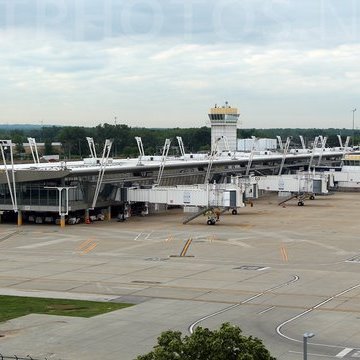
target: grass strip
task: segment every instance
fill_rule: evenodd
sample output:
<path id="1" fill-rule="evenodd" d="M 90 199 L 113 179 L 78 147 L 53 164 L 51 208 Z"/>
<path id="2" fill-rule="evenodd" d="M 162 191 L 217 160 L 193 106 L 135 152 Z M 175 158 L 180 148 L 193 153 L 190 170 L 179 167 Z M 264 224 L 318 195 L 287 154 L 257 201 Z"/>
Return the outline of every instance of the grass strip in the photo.
<path id="1" fill-rule="evenodd" d="M 63 299 L 40 298 L 30 297 L 8 296 L 0 295 L 0 322 L 2 322 L 15 318 L 31 314 L 42 314 L 66 316 L 83 317 L 87 318 L 132 306 L 132 304 L 123 303 L 101 302 L 77 300 Z"/>

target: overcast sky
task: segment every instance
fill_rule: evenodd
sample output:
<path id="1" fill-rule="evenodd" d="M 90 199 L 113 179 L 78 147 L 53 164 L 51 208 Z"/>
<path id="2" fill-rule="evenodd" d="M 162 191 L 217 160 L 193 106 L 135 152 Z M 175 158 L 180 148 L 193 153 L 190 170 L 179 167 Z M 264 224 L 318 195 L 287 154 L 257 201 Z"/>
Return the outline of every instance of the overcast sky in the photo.
<path id="1" fill-rule="evenodd" d="M 94 126 L 104 122 L 150 127 L 198 127 L 207 125 L 207 110 L 216 103 L 220 105 L 226 101 L 240 110 L 242 127 L 248 128 L 295 127 L 329 127 L 352 128 L 352 110 L 359 105 L 358 122 L 355 115 L 355 127 L 360 128 L 360 2 L 356 0 L 123 0 L 0 0 L 0 122 Z"/>

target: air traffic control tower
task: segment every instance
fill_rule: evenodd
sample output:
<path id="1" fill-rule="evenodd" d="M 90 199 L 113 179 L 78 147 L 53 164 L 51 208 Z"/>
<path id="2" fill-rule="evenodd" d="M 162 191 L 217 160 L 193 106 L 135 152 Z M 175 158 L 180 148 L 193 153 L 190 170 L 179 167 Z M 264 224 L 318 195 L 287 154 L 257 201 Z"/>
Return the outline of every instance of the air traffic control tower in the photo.
<path id="1" fill-rule="evenodd" d="M 230 106 L 227 101 L 226 101 L 224 106 L 220 107 L 216 105 L 210 109 L 209 117 L 211 125 L 211 146 L 213 151 L 216 141 L 218 151 L 228 150 L 233 151 L 237 151 L 237 127 L 238 121 L 240 114 L 237 109 Z"/>

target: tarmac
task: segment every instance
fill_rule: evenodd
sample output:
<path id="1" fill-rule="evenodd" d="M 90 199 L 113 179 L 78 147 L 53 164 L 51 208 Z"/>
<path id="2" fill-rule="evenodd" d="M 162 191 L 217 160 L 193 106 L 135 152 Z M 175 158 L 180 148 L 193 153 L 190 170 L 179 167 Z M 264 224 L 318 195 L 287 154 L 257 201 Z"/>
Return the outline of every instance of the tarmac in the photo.
<path id="1" fill-rule="evenodd" d="M 94 359 L 132 359 L 151 350 L 161 332 L 170 329 L 182 331 L 184 335 L 197 326 L 217 328 L 225 321 L 238 325 L 245 334 L 258 337 L 278 360 L 302 360 L 303 333 L 310 332 L 316 335 L 308 341 L 308 359 L 360 359 L 360 258 L 359 233 L 360 193 L 336 193 L 307 201 L 304 206 L 297 206 L 297 201 L 291 201 L 283 206 L 277 206 L 282 199 L 274 195 L 266 195 L 255 201 L 254 206 L 241 209 L 238 215 L 224 214 L 216 225 L 207 225 L 204 215 L 185 225 L 181 224 L 185 216 L 179 208 L 146 217 L 133 217 L 122 223 L 114 221 L 68 226 L 63 229 L 55 225 L 24 225 L 20 227 L 10 224 L 0 224 L 0 294 L 124 302 L 134 303 L 132 307 L 89 318 L 83 318 L 34 314 L 0 323 L 0 354 L 39 359 L 71 360 Z"/>

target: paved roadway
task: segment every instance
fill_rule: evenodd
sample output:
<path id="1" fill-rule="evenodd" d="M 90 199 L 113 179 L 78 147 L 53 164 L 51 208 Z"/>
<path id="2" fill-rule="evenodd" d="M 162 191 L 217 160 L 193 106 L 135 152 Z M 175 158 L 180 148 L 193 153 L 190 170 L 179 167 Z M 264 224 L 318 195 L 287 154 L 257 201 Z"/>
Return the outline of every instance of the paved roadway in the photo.
<path id="1" fill-rule="evenodd" d="M 226 213 L 216 226 L 207 226 L 204 216 L 187 225 L 182 225 L 183 214 L 175 209 L 166 214 L 130 219 L 124 223 L 106 222 L 69 226 L 64 229 L 46 225 L 25 225 L 20 228 L 6 224 L 0 225 L 0 294 L 12 294 L 133 302 L 136 306 L 89 319 L 40 315 L 33 314 L 0 324 L 0 353 L 51 359 L 131 359 L 150 350 L 161 332 L 168 329 L 176 329 L 186 333 L 197 325 L 214 328 L 226 321 L 239 325 L 245 334 L 260 337 L 278 360 L 302 360 L 302 334 L 309 331 L 316 334 L 309 342 L 309 359 L 360 359 L 360 258 L 359 233 L 360 193 L 338 193 L 308 202 L 301 208 L 294 201 L 283 207 L 277 205 L 277 196 L 266 196 L 255 202 L 254 207 L 246 207 L 236 217 Z M 193 240 L 187 252 L 188 257 L 171 257 L 179 255 L 189 237 Z"/>

